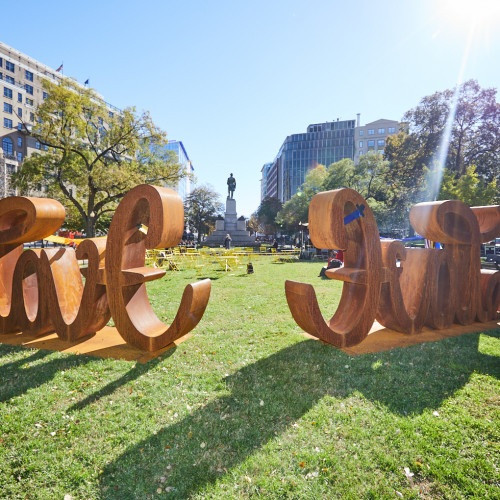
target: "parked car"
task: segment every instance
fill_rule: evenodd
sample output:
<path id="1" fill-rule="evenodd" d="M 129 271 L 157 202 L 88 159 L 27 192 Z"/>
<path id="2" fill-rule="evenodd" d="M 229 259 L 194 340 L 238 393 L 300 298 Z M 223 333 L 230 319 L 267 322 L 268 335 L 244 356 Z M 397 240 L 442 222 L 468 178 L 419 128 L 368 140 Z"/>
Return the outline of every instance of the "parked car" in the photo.
<path id="1" fill-rule="evenodd" d="M 496 269 L 500 269 L 500 254 L 488 254 L 486 257 L 486 262 L 496 263 L 495 264 Z"/>

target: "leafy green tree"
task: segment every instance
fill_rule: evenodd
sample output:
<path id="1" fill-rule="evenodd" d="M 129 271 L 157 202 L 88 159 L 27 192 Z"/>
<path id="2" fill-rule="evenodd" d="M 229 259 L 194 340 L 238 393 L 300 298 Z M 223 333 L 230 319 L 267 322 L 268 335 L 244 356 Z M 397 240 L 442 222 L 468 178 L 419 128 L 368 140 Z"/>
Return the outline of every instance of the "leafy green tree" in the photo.
<path id="1" fill-rule="evenodd" d="M 496 181 L 488 183 L 477 173 L 474 166 L 469 166 L 464 176 L 457 177 L 447 170 L 444 173 L 438 200 L 459 200 L 470 206 L 479 206 L 497 204 L 500 202 Z"/>
<path id="2" fill-rule="evenodd" d="M 390 211 L 403 222 L 407 219 L 409 210 L 415 203 L 431 200 L 439 192 L 439 186 L 432 187 L 441 179 L 441 166 L 437 164 L 442 155 L 447 174 L 460 184 L 459 179 L 465 176 L 470 181 L 469 168 L 474 166 L 476 174 L 485 181 L 485 186 L 500 184 L 500 107 L 496 100 L 496 88 L 482 89 L 476 80 L 469 80 L 455 89 L 440 91 L 423 98 L 417 106 L 406 113 L 403 118 L 408 126 L 396 135 L 386 138 L 385 156 L 392 166 L 387 173 L 386 180 L 393 193 L 389 206 Z M 447 183 L 452 181 L 447 177 Z"/>
<path id="3" fill-rule="evenodd" d="M 27 158 L 13 180 L 13 184 L 23 193 L 28 193 L 40 184 L 46 187 L 48 196 L 58 199 L 67 207 L 74 208 L 67 211 L 80 221 L 88 237 L 95 236 L 96 225 L 101 218 L 109 217 L 122 197 L 135 185 L 145 183 L 164 185 L 175 185 L 185 174 L 174 153 L 165 149 L 167 135 L 155 125 L 147 112 L 138 115 L 133 107 L 113 112 L 91 89 L 83 88 L 68 78 L 63 78 L 58 85 L 44 80 L 43 85 L 48 96 L 38 108 L 35 114 L 35 124 L 30 133 L 41 145 L 45 151 Z M 30 130 L 30 124 L 24 123 L 25 129 Z"/>
<path id="4" fill-rule="evenodd" d="M 277 221 L 285 231 L 292 232 L 299 229 L 299 222 L 308 222 L 308 214 L 310 202 L 313 196 L 319 192 L 324 190 L 324 183 L 327 176 L 327 171 L 324 166 L 320 165 L 315 168 L 310 170 L 306 175 L 305 179 L 298 192 L 293 195 L 284 205 L 277 216 Z"/>
<path id="5" fill-rule="evenodd" d="M 264 233 L 264 228 L 259 222 L 255 214 L 254 215 L 253 213 L 248 222 L 248 226 L 250 230 L 251 234 L 254 233 Z"/>
<path id="6" fill-rule="evenodd" d="M 215 225 L 215 220 L 218 215 L 222 213 L 223 209 L 223 205 L 220 201 L 219 194 L 210 187 L 203 185 L 193 189 L 191 193 L 186 199 L 184 206 L 186 224 L 195 229 L 198 234 L 197 241 L 201 244 L 202 236 L 208 233 Z"/>
<path id="7" fill-rule="evenodd" d="M 329 166 L 327 176 L 323 184 L 323 190 L 331 190 L 346 187 L 354 189 L 364 197 L 369 205 L 376 219 L 380 229 L 391 227 L 393 222 L 388 209 L 387 203 L 392 197 L 392 192 L 386 181 L 386 177 L 389 171 L 389 162 L 384 160 L 382 154 L 375 152 L 369 152 L 368 154 L 361 156 L 357 165 L 351 159 L 344 159 Z"/>
<path id="8" fill-rule="evenodd" d="M 267 235 L 276 233 L 278 226 L 276 219 L 278 213 L 282 208 L 282 203 L 276 198 L 270 197 L 266 197 L 260 204 L 259 206 L 252 216 L 256 218 L 262 231 Z"/>

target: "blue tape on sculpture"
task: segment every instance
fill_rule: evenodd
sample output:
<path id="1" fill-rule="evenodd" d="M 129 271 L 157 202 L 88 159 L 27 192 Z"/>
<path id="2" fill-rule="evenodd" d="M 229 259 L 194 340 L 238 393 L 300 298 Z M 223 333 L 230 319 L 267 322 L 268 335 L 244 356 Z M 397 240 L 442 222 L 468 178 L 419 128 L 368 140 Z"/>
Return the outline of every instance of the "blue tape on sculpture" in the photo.
<path id="1" fill-rule="evenodd" d="M 360 217 L 364 217 L 365 204 L 359 205 L 356 204 L 357 210 L 353 212 L 349 215 L 345 217 L 344 218 L 344 226 Z"/>

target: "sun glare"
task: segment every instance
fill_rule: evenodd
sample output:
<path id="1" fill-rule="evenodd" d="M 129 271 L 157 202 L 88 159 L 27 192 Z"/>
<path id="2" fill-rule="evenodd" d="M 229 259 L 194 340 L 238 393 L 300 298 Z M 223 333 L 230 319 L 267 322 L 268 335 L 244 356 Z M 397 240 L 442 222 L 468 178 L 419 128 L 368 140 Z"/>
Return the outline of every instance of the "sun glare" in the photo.
<path id="1" fill-rule="evenodd" d="M 444 0 L 444 6 L 443 13 L 451 23 L 469 27 L 474 27 L 478 29 L 488 29 L 497 26 L 500 19 L 500 0 Z"/>

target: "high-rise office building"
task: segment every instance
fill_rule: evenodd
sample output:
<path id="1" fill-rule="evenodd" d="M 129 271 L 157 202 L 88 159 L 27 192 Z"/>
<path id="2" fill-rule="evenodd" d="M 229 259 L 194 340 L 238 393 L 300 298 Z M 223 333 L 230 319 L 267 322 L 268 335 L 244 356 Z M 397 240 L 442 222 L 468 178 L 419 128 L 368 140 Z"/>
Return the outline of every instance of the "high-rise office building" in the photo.
<path id="1" fill-rule="evenodd" d="M 177 155 L 178 162 L 183 166 L 183 169 L 186 174 L 193 174 L 194 172 L 194 168 L 190 160 L 182 141 L 173 140 L 169 140 L 166 146 L 166 150 L 174 151 Z M 180 180 L 178 184 L 173 187 L 178 193 L 184 201 L 191 193 L 191 176 L 187 175 L 187 176 Z"/>
<path id="2" fill-rule="evenodd" d="M 383 155 L 387 137 L 398 133 L 400 129 L 400 124 L 398 121 L 385 119 L 380 119 L 362 126 L 357 126 L 355 130 L 355 151 L 354 160 L 356 164 L 361 156 L 371 151 L 377 151 Z"/>
<path id="3" fill-rule="evenodd" d="M 387 136 L 398 133 L 400 128 L 399 122 L 392 120 L 382 119 L 360 126 L 360 117 L 358 113 L 357 122 L 353 120 L 336 121 L 308 125 L 306 133 L 290 135 L 286 138 L 273 162 L 265 165 L 262 169 L 261 190 L 261 201 L 266 196 L 278 198 L 283 204 L 289 200 L 297 191 L 303 182 L 308 171 L 319 165 L 328 166 L 347 157 L 357 163 L 361 155 L 373 151 L 383 153 Z"/>
<path id="4" fill-rule="evenodd" d="M 16 194 L 14 190 L 10 188 L 9 178 L 12 173 L 18 170 L 24 159 L 36 151 L 43 151 L 44 147 L 29 134 L 34 123 L 35 111 L 47 96 L 42 84 L 43 78 L 55 82 L 63 78 L 69 78 L 62 75 L 62 65 L 56 70 L 26 55 L 0 41 L 0 95 L 2 99 L 0 106 L 0 197 Z M 118 109 L 106 103 L 110 110 Z M 103 100 L 101 96 L 97 94 L 99 98 Z"/>
<path id="5" fill-rule="evenodd" d="M 354 138 L 355 120 L 335 121 L 309 125 L 305 133 L 291 135 L 286 138 L 279 151 L 277 156 L 267 174 L 266 181 L 268 188 L 268 196 L 276 197 L 283 203 L 289 200 L 302 184 L 308 171 L 318 165 L 328 165 L 346 158 L 354 159 Z"/>
<path id="6" fill-rule="evenodd" d="M 268 184 L 267 186 L 269 171 L 272 167 L 273 163 L 271 162 L 269 163 L 264 164 L 261 170 L 262 177 L 261 178 L 261 200 L 264 200 L 268 195 Z"/>

